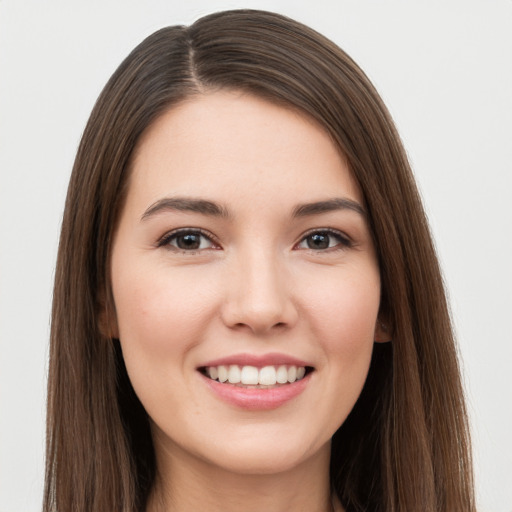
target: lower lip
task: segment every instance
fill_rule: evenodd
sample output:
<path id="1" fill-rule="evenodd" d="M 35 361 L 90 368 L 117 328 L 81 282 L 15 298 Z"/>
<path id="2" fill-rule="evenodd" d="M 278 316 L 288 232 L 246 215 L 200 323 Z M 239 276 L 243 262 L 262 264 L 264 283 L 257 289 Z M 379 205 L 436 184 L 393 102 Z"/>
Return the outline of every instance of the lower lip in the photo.
<path id="1" fill-rule="evenodd" d="M 273 388 L 262 389 L 258 388 L 247 388 L 227 383 L 221 383 L 218 381 L 210 379 L 206 376 L 202 376 L 209 388 L 222 400 L 238 408 L 249 410 L 269 410 L 278 408 L 296 397 L 304 391 L 309 382 L 311 373 L 302 379 L 289 384 L 284 385 Z"/>

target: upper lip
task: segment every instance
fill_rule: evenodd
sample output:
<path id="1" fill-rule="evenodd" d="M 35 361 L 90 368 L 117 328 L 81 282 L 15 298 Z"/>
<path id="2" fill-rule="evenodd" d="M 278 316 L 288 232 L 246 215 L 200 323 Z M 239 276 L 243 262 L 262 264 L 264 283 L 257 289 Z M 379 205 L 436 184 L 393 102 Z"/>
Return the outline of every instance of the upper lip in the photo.
<path id="1" fill-rule="evenodd" d="M 270 366 L 279 366 L 281 365 L 303 367 L 313 367 L 310 363 L 295 357 L 286 354 L 278 353 L 270 353 L 258 355 L 245 353 L 239 353 L 206 362 L 198 367 L 200 368 L 220 366 L 222 365 L 227 366 L 232 365 L 261 367 Z"/>

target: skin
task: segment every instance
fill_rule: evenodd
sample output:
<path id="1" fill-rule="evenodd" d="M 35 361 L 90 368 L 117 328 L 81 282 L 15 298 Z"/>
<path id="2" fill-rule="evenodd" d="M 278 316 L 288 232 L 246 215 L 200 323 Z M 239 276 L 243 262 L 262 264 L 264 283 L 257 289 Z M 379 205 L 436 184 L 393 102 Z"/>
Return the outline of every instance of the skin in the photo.
<path id="1" fill-rule="evenodd" d="M 340 198 L 363 206 L 362 195 L 343 158 L 323 129 L 300 114 L 244 93 L 223 91 L 198 95 L 171 109 L 149 127 L 136 149 L 126 201 L 114 239 L 111 268 L 116 324 L 109 327 L 119 339 L 132 385 L 151 418 L 159 476 L 147 510 L 271 511 L 331 511 L 329 481 L 330 438 L 352 410 L 367 376 L 374 339 L 384 340 L 377 323 L 381 285 L 375 252 L 364 214 L 348 207 L 294 217 L 297 205 Z M 263 354 L 278 352 L 307 361 L 314 369 L 303 392 L 274 410 L 248 411 L 222 401 L 210 389 L 197 368 L 207 361 L 240 353 Z M 178 198 L 214 201 L 227 215 L 155 207 L 164 198 Z M 173 230 L 187 229 L 198 233 L 199 248 L 181 249 Z M 311 231 L 322 233 L 328 248 L 311 247 Z M 328 228 L 337 234 L 324 234 Z"/>

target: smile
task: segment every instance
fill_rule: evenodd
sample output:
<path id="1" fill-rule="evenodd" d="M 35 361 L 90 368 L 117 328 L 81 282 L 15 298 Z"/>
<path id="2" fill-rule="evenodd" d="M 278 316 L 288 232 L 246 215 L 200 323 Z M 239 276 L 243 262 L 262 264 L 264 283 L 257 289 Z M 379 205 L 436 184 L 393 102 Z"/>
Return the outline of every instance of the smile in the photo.
<path id="1" fill-rule="evenodd" d="M 209 362 L 197 368 L 209 390 L 219 399 L 237 409 L 243 409 L 251 411 L 276 409 L 291 401 L 303 393 L 308 386 L 315 368 L 304 361 L 282 354 L 269 354 L 258 356 L 243 354 L 239 354 Z"/>
<path id="2" fill-rule="evenodd" d="M 200 370 L 204 375 L 215 381 L 246 387 L 254 387 L 262 389 L 284 385 L 303 379 L 308 372 L 313 369 L 304 366 L 288 365 L 282 365 L 276 366 L 270 365 L 259 368 L 255 366 L 247 365 L 242 366 L 233 364 L 231 365 L 222 365 L 205 367 Z"/>

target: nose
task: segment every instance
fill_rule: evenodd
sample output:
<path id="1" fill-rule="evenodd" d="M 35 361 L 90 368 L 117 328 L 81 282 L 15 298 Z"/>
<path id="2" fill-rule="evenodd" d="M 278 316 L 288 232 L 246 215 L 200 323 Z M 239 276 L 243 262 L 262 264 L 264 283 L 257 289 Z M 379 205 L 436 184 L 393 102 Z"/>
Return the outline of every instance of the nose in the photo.
<path id="1" fill-rule="evenodd" d="M 227 291 L 222 310 L 222 318 L 225 325 L 232 329 L 247 330 L 258 335 L 268 334 L 292 327 L 298 319 L 298 313 L 292 297 L 292 285 L 290 278 L 276 256 L 259 250 L 250 254 L 241 255 L 231 267 L 229 273 L 229 281 L 226 285 Z"/>

